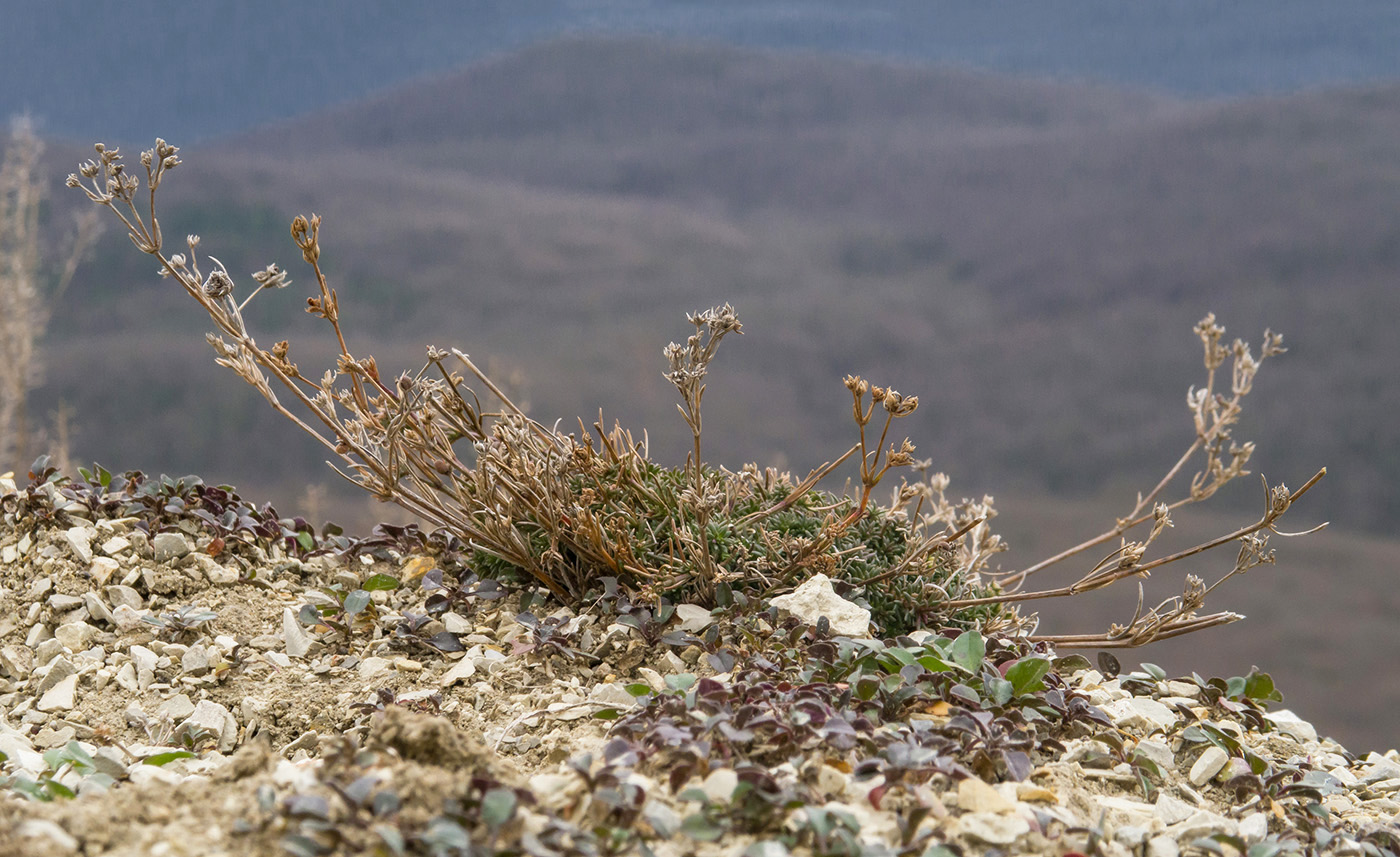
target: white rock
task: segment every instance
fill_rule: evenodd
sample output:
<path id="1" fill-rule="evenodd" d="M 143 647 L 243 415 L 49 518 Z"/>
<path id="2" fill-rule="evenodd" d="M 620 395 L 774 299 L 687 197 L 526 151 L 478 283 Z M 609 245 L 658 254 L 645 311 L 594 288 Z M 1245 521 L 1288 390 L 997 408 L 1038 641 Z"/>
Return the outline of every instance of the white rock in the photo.
<path id="1" fill-rule="evenodd" d="M 140 594 L 130 586 L 122 584 L 118 584 L 106 587 L 105 591 L 110 604 L 115 608 L 125 605 L 134 610 L 139 610 L 144 607 L 144 602 Z"/>
<path id="2" fill-rule="evenodd" d="M 463 657 L 439 679 L 439 684 L 445 688 L 459 682 L 464 681 L 476 674 L 476 668 L 474 662 L 469 658 Z"/>
<path id="3" fill-rule="evenodd" d="M 700 788 L 712 802 L 728 802 L 738 784 L 737 773 L 731 768 L 720 768 L 710 773 L 701 784 Z"/>
<path id="4" fill-rule="evenodd" d="M 1159 835 L 1151 838 L 1148 842 L 1146 848 L 1146 857 L 1180 857 L 1180 847 L 1173 837 L 1166 835 Z"/>
<path id="5" fill-rule="evenodd" d="M 101 544 L 101 550 L 111 558 L 127 550 L 131 544 L 129 540 L 119 535 L 114 535 Z"/>
<path id="6" fill-rule="evenodd" d="M 1131 798 L 1115 796 L 1096 796 L 1092 798 L 1099 808 L 1115 813 L 1121 823 L 1143 826 L 1149 825 L 1156 814 L 1155 808 L 1151 805 Z"/>
<path id="7" fill-rule="evenodd" d="M 1162 703 L 1152 699 L 1136 697 L 1107 702 L 1100 708 L 1121 727 L 1146 732 L 1170 729 L 1179 719 L 1177 713 Z"/>
<path id="8" fill-rule="evenodd" d="M 36 707 L 41 711 L 48 712 L 71 710 L 75 703 L 76 691 L 79 678 L 78 674 L 72 674 L 55 685 L 43 694 Z"/>
<path id="9" fill-rule="evenodd" d="M 74 556 L 85 564 L 90 563 L 93 558 L 91 543 L 97 534 L 95 528 L 83 526 L 75 526 L 65 530 L 64 537 Z"/>
<path id="10" fill-rule="evenodd" d="M 368 679 L 380 674 L 388 670 L 392 667 L 392 662 L 388 659 L 372 656 L 362 659 L 358 667 L 358 673 L 362 679 Z M 459 661 L 459 665 L 463 662 Z"/>
<path id="11" fill-rule="evenodd" d="M 286 654 L 290 657 L 297 658 L 304 658 L 315 640 L 301 624 L 296 615 L 290 608 L 284 608 L 282 620 Z"/>
<path id="12" fill-rule="evenodd" d="M 237 583 L 240 578 L 239 570 L 216 563 L 212 564 L 205 568 L 205 576 L 211 584 L 220 585 L 227 585 Z"/>
<path id="13" fill-rule="evenodd" d="M 675 606 L 675 614 L 681 620 L 680 629 L 687 632 L 696 633 L 709 626 L 713 621 L 711 610 L 697 605 L 687 604 L 680 604 Z"/>
<path id="14" fill-rule="evenodd" d="M 208 671 L 215 661 L 214 656 L 205 646 L 197 644 L 190 647 L 181 657 L 181 667 L 183 672 L 195 675 L 200 675 Z"/>
<path id="15" fill-rule="evenodd" d="M 1204 751 L 1191 768 L 1188 776 L 1189 782 L 1198 787 L 1203 786 L 1219 773 L 1229 761 L 1229 755 L 1219 747 L 1211 746 Z"/>
<path id="16" fill-rule="evenodd" d="M 636 699 L 621 685 L 614 683 L 603 683 L 593 687 L 589 695 L 590 701 L 622 708 L 628 708 L 636 705 Z"/>
<path id="17" fill-rule="evenodd" d="M 134 645 L 130 647 L 128 654 L 138 670 L 145 670 L 154 671 L 158 662 L 158 656 L 150 649 L 141 645 Z"/>
<path id="18" fill-rule="evenodd" d="M 1169 826 L 1183 821 L 1191 816 L 1196 811 L 1195 807 L 1179 799 L 1160 792 L 1155 805 L 1155 813 L 1164 825 Z"/>
<path id="19" fill-rule="evenodd" d="M 168 716 L 171 721 L 181 721 L 191 716 L 197 708 L 187 694 L 180 693 L 167 700 L 157 708 L 157 714 L 163 717 Z"/>
<path id="20" fill-rule="evenodd" d="M 90 564 L 88 572 L 94 583 L 99 586 L 104 586 L 111 577 L 119 570 L 120 566 L 116 560 L 106 557 L 94 557 Z"/>
<path id="21" fill-rule="evenodd" d="M 188 555 L 191 551 L 190 544 L 183 534 L 171 532 L 163 532 L 155 535 L 150 542 L 154 553 L 154 558 L 157 563 L 165 563 Z"/>
<path id="22" fill-rule="evenodd" d="M 201 700 L 187 718 L 176 727 L 175 735 L 192 732 L 196 729 L 217 736 L 219 752 L 225 752 L 231 750 L 237 741 L 238 727 L 233 715 L 222 705 L 209 700 Z"/>
<path id="23" fill-rule="evenodd" d="M 442 615 L 441 620 L 446 631 L 455 634 L 466 634 L 471 633 L 474 627 L 470 621 L 463 617 L 455 613 L 450 612 Z"/>
<path id="24" fill-rule="evenodd" d="M 123 664 L 116 672 L 115 679 L 118 685 L 129 692 L 135 693 L 139 691 L 139 685 L 136 670 L 133 663 L 129 662 Z"/>
<path id="25" fill-rule="evenodd" d="M 1029 823 L 1019 816 L 989 813 L 970 813 L 957 819 L 958 830 L 962 834 L 992 845 L 1010 845 L 1019 837 L 1031 831 Z"/>
<path id="26" fill-rule="evenodd" d="M 42 844 L 36 843 L 38 850 L 30 853 L 55 854 L 76 854 L 79 847 L 79 841 L 55 822 L 38 819 L 29 819 L 20 824 L 16 832 L 19 839 L 26 840 L 40 840 Z"/>
<path id="27" fill-rule="evenodd" d="M 1175 756 L 1169 747 L 1161 741 L 1153 739 L 1141 739 L 1136 746 L 1136 751 L 1146 758 L 1158 765 L 1165 773 L 1175 769 Z"/>
<path id="28" fill-rule="evenodd" d="M 70 622 L 59 625 L 54 631 L 55 637 L 63 647 L 72 652 L 77 652 L 84 649 L 91 638 L 98 633 L 97 629 L 85 622 Z"/>
<path id="29" fill-rule="evenodd" d="M 1263 840 L 1268 834 L 1268 816 L 1262 812 L 1254 812 L 1239 821 L 1238 834 L 1249 845 Z"/>
<path id="30" fill-rule="evenodd" d="M 1179 843 L 1183 842 L 1190 843 L 1196 839 L 1216 833 L 1224 833 L 1230 835 L 1236 835 L 1238 831 L 1238 821 L 1204 810 L 1198 810 L 1189 818 L 1170 828 L 1169 832 L 1176 837 Z"/>
<path id="31" fill-rule="evenodd" d="M 584 783 L 581 777 L 572 773 L 567 774 L 543 773 L 529 777 L 529 788 L 541 805 L 547 808 L 556 810 L 565 809 L 583 789 Z"/>
<path id="32" fill-rule="evenodd" d="M 987 783 L 977 778 L 968 778 L 959 782 L 957 792 L 957 801 L 959 808 L 971 813 L 1002 813 L 1011 812 L 1016 809 L 1016 804 L 1008 800 Z"/>
<path id="33" fill-rule="evenodd" d="M 829 621 L 832 634 L 855 637 L 865 637 L 869 635 L 870 611 L 840 597 L 835 593 L 830 580 L 825 574 L 817 573 L 790 594 L 773 598 L 771 604 L 790 613 L 810 625 L 816 625 L 823 616 Z"/>
<path id="34" fill-rule="evenodd" d="M 123 603 L 112 610 L 112 622 L 120 632 L 124 633 L 139 627 L 143 624 L 143 613 Z"/>
<path id="35" fill-rule="evenodd" d="M 1302 719 L 1289 710 L 1281 709 L 1264 715 L 1279 731 L 1295 740 L 1303 743 L 1318 740 L 1318 735 L 1313 725 Z"/>
<path id="36" fill-rule="evenodd" d="M 151 783 L 162 783 L 174 786 L 180 785 L 184 778 L 181 774 L 162 766 L 150 765 L 142 763 L 135 763 L 128 768 L 128 776 L 132 785 L 139 787 Z"/>
<path id="37" fill-rule="evenodd" d="M 17 766 L 18 770 L 31 776 L 37 776 L 47 769 L 47 764 L 42 755 L 35 750 L 30 740 L 12 729 L 0 734 L 0 751 L 8 757 L 8 764 Z"/>

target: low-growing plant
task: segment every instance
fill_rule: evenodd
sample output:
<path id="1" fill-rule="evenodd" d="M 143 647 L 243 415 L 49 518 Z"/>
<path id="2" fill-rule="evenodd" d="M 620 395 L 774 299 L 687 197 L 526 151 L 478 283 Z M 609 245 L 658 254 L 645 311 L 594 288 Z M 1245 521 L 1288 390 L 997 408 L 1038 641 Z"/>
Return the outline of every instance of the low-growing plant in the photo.
<path id="1" fill-rule="evenodd" d="M 118 150 L 101 145 L 67 182 L 119 218 L 136 247 L 159 260 L 160 275 L 172 279 L 207 312 L 216 329 L 207 336 L 219 362 L 259 390 L 273 408 L 321 443 L 338 460 L 338 473 L 382 501 L 394 502 L 470 546 L 483 576 L 531 580 L 571 607 L 586 603 L 610 577 L 644 604 L 662 596 L 713 605 L 723 590 L 769 594 L 823 571 L 849 596 L 869 605 L 875 624 L 889 635 L 923 626 L 995 633 L 1029 633 L 1035 621 L 1018 613 L 1015 605 L 1034 599 L 1080 595 L 1232 542 L 1241 546 L 1234 567 L 1210 586 L 1190 574 L 1183 592 L 1100 634 L 1030 637 L 1069 646 L 1133 646 L 1237 620 L 1236 613 L 1199 614 L 1207 595 L 1227 580 L 1274 559 L 1266 540 L 1293 503 L 1323 475 L 1321 471 L 1296 491 L 1265 483 L 1266 508 L 1259 522 L 1151 561 L 1146 551 L 1170 523 L 1172 509 L 1208 498 L 1244 471 L 1254 447 L 1230 436 L 1262 361 L 1283 352 L 1280 336 L 1267 331 L 1258 360 L 1243 341 L 1223 345 L 1224 329 L 1209 315 L 1195 328 L 1205 347 L 1206 385 L 1188 395 L 1196 438 L 1166 476 L 1105 533 L 1020 571 L 1000 573 L 989 564 L 1005 544 L 988 528 L 995 511 L 992 500 L 950 502 L 947 476 L 928 473 L 908 439 L 895 443 L 894 422 L 915 412 L 919 399 L 847 375 L 857 439 L 850 449 L 800 479 L 752 464 L 736 472 L 707 466 L 702 457 L 704 383 L 722 341 L 743 331 L 737 314 L 728 304 L 691 315 L 692 335 L 664 348 L 665 378 L 676 388 L 694 446 L 682 467 L 663 466 L 628 430 L 597 421 L 573 434 L 532 419 L 463 351 L 429 347 L 423 367 L 391 377 L 371 357 L 353 353 L 341 320 L 341 304 L 321 264 L 320 217 L 296 217 L 291 237 L 315 280 L 305 310 L 328 323 L 339 349 L 335 366 L 318 375 L 299 367 L 286 340 L 264 348 L 246 327 L 242 312 L 262 292 L 290 285 L 287 272 L 274 264 L 252 275 L 253 290 L 239 298 L 234 278 L 214 256 L 200 257 L 200 237 L 187 235 L 182 252 L 169 252 L 156 209 L 157 190 L 180 162 L 177 148 L 160 139 L 140 156 L 145 182 L 127 170 Z M 1122 543 L 1071 585 L 1034 591 L 1020 589 L 1027 577 L 1116 538 Z M 849 497 L 818 490 L 818 483 L 854 457 L 859 481 Z M 1168 503 L 1166 489 L 1198 454 L 1205 458 L 1184 496 Z M 887 505 L 875 501 L 875 491 L 896 470 L 922 476 L 901 482 Z M 1216 372 L 1233 356 L 1229 391 L 1216 390 Z M 1149 522 L 1147 536 L 1129 542 L 1127 532 Z M 468 378 L 499 404 L 486 407 Z"/>

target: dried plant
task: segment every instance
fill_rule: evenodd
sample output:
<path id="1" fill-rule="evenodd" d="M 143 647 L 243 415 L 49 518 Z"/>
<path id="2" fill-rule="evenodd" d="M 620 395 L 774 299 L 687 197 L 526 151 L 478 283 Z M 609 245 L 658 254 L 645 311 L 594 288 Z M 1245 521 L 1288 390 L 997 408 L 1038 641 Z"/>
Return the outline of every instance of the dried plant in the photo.
<path id="1" fill-rule="evenodd" d="M 99 233 L 97 211 L 88 211 L 78 218 L 75 231 L 57 271 L 49 270 L 42 253 L 40 216 L 45 190 L 38 164 L 44 147 L 27 116 L 12 120 L 9 140 L 0 169 L 0 470 L 30 462 L 33 442 L 28 407 L 29 392 L 42 382 L 43 362 L 39 347 L 50 320 L 54 303 L 70 283 L 80 261 Z"/>
<path id="2" fill-rule="evenodd" d="M 198 236 L 187 236 L 183 253 L 167 253 L 154 199 L 167 172 L 181 164 L 177 148 L 159 139 L 141 158 L 146 183 L 127 172 L 118 151 L 101 145 L 67 182 L 120 219 L 136 247 L 159 260 L 161 275 L 173 279 L 207 311 L 217 330 L 207 336 L 219 362 L 259 390 L 272 406 L 334 453 L 338 473 L 382 501 L 393 502 L 471 545 L 482 576 L 532 579 L 565 603 L 576 604 L 618 584 L 644 600 L 663 595 L 723 603 L 736 588 L 768 595 L 820 570 L 869 604 L 880 629 L 895 635 L 922 625 L 1024 634 L 1034 622 L 1016 613 L 1016 602 L 1090 591 L 1232 541 L 1242 544 L 1237 566 L 1211 588 L 1189 577 L 1186 593 L 1100 636 L 1048 638 L 1066 645 L 1134 645 L 1231 620 L 1235 614 L 1196 617 L 1205 597 L 1221 582 L 1271 558 L 1262 535 L 1320 475 L 1296 492 L 1269 488 L 1269 506 L 1261 522 L 1156 561 L 1143 561 L 1147 547 L 1169 523 L 1170 509 L 1206 498 L 1243 470 L 1253 446 L 1229 441 L 1259 363 L 1237 342 L 1231 395 L 1214 391 L 1215 372 L 1228 355 L 1212 317 L 1197 328 L 1206 344 L 1207 387 L 1190 395 L 1198 438 L 1166 478 L 1106 534 L 991 585 L 990 559 L 1005 546 L 988 526 L 995 513 L 992 500 L 949 502 L 942 473 L 900 485 L 889 504 L 872 503 L 873 492 L 892 469 L 909 467 L 927 474 L 908 440 L 886 446 L 893 421 L 914 412 L 918 399 L 847 376 L 858 437 L 850 450 L 801 479 L 751 464 L 737 472 L 706 467 L 701 454 L 704 381 L 721 340 L 742 327 L 730 305 L 692 315 L 693 335 L 664 349 L 668 379 L 682 396 L 678 409 L 692 432 L 693 448 L 683 468 L 664 467 L 622 426 L 607 428 L 601 418 L 573 435 L 531 419 L 465 352 L 429 347 L 423 367 L 390 379 L 370 356 L 355 355 L 342 328 L 339 299 L 321 267 L 320 217 L 296 217 L 290 233 L 316 281 L 305 310 L 328 323 L 340 348 L 335 367 L 315 377 L 300 370 L 286 341 L 262 348 L 244 324 L 242 312 L 259 293 L 289 285 L 287 273 L 274 264 L 252 275 L 253 289 L 239 301 L 235 279 L 213 255 L 201 265 Z M 1127 542 L 1071 586 L 1036 592 L 1017 591 L 1026 576 L 1121 535 L 1150 519 L 1154 526 L 1143 542 Z M 1172 505 L 1158 502 L 1159 494 L 1198 451 L 1207 459 L 1186 497 Z M 820 490 L 817 484 L 857 454 L 860 486 L 841 496 Z M 1264 358 L 1281 352 L 1278 336 L 1266 334 Z M 498 403 L 488 409 L 467 378 Z"/>

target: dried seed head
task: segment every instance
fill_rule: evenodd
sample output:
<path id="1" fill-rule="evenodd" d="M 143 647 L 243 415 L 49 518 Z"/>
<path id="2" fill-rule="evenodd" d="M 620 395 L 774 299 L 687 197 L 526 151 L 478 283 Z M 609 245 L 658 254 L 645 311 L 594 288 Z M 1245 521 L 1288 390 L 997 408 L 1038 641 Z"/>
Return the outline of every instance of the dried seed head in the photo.
<path id="1" fill-rule="evenodd" d="M 205 295 L 211 299 L 223 299 L 232 293 L 234 286 L 233 281 L 224 270 L 214 270 L 207 277 L 202 287 Z"/>

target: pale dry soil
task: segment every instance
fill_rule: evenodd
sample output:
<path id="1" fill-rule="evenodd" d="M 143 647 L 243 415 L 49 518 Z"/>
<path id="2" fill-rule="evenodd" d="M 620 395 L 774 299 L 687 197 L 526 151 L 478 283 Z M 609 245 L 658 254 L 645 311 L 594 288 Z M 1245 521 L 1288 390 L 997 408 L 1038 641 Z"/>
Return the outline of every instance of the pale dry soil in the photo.
<path id="1" fill-rule="evenodd" d="M 403 803 L 398 820 L 409 830 L 441 810 L 441 800 L 473 775 L 533 790 L 543 811 L 586 824 L 590 802 L 564 763 L 584 753 L 600 753 L 610 725 L 592 714 L 631 703 L 624 684 L 662 686 L 668 674 L 713 672 L 697 650 L 648 646 L 634 634 L 590 616 L 565 613 L 592 660 L 518 654 L 517 596 L 462 607 L 426 630 L 452 630 L 467 651 L 449 654 L 395 638 L 393 631 L 406 609 L 421 612 L 424 594 L 417 584 L 434 558 L 396 555 L 372 562 L 321 557 L 302 563 L 271 543 L 219 552 L 207 536 L 185 535 L 155 543 L 128 520 L 77 521 L 31 531 L 0 521 L 0 750 L 7 754 L 0 783 L 39 775 L 43 753 L 77 742 L 98 760 L 106 778 L 61 776 L 79 796 L 42 803 L 0 786 L 0 855 L 285 855 L 289 822 L 271 809 L 296 794 L 329 794 L 322 784 L 328 771 L 354 769 L 355 748 L 373 748 L 380 783 L 391 783 Z M 1241 835 L 1281 834 L 1281 814 L 1243 805 L 1213 781 L 1194 786 L 1188 781 L 1202 751 L 1163 740 L 1169 777 L 1153 804 L 1123 770 L 1085 768 L 1083 741 L 1057 758 L 1041 757 L 1030 781 L 985 791 L 936 778 L 915 795 L 932 809 L 923 823 L 941 840 L 968 853 L 1068 853 L 1096 846 L 1103 854 L 1178 854 L 1192 835 L 1171 812 L 1203 813 L 1208 823 L 1228 824 Z M 1353 832 L 1396 822 L 1400 759 L 1396 754 L 1350 754 L 1302 725 L 1264 735 L 1244 735 L 1253 750 L 1274 759 L 1309 758 L 1350 786 L 1327 799 Z M 343 644 L 334 633 L 318 636 L 286 618 L 334 582 L 352 588 L 378 572 L 393 575 L 405 584 L 398 591 L 374 593 L 377 624 Z M 898 837 L 892 814 L 909 801 L 872 806 L 864 786 L 833 766 L 820 766 L 818 785 L 831 805 L 859 818 L 862 837 L 891 844 Z M 1127 741 L 1152 741 L 1153 725 L 1122 711 L 1125 693 L 1093 672 L 1074 677 L 1094 703 L 1114 708 Z M 707 843 L 678 834 L 652 841 L 656 854 L 735 854 L 753 843 L 739 836 Z M 666 772 L 642 769 L 633 776 L 680 818 L 696 810 L 664 786 Z M 146 622 L 189 605 L 215 614 L 183 631 Z M 157 767 L 141 760 L 183 746 L 195 754 Z M 724 776 L 694 784 L 723 797 Z M 1345 837 L 1332 843 L 1336 853 L 1361 853 Z"/>

